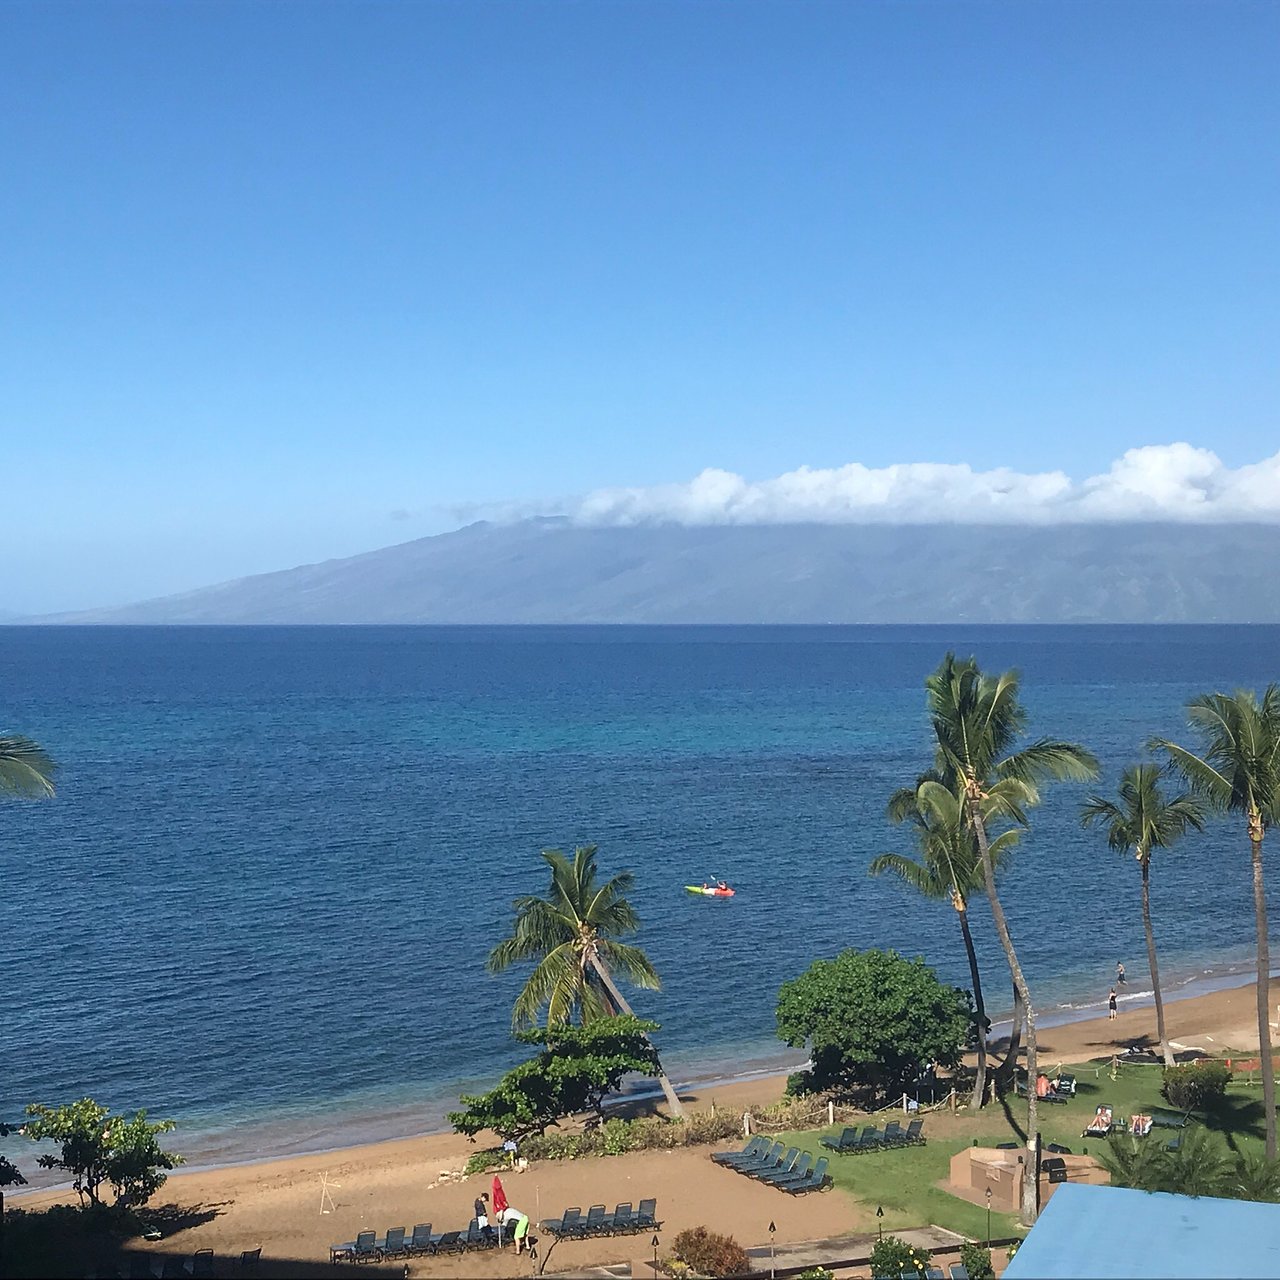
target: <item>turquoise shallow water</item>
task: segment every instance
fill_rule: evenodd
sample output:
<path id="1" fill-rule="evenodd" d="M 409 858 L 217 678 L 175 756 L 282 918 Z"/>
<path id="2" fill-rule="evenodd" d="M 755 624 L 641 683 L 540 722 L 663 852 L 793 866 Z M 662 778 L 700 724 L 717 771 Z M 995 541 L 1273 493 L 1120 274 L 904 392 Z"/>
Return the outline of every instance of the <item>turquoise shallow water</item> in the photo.
<path id="1" fill-rule="evenodd" d="M 63 764 L 55 803 L 5 805 L 2 816 L 8 1048 L 0 1114 L 84 1094 L 180 1120 L 179 1146 L 200 1162 L 244 1159 L 436 1128 L 460 1090 L 481 1086 L 520 1057 L 506 1030 L 516 979 L 486 976 L 482 962 L 509 918 L 512 897 L 541 888 L 539 848 L 597 842 L 603 867 L 634 870 L 644 945 L 665 979 L 662 993 L 635 993 L 637 1010 L 661 1022 L 664 1056 L 678 1080 L 776 1069 L 801 1057 L 772 1038 L 778 984 L 843 946 L 891 946 L 923 955 L 951 980 L 968 985 L 954 914 L 864 873 L 873 854 L 906 844 L 881 818 L 886 796 L 929 762 L 922 680 L 950 645 L 992 668 L 1019 665 L 1033 732 L 1081 739 L 1115 774 L 1153 733 L 1183 738 L 1182 705 L 1205 688 L 1261 687 L 1280 674 L 1280 628 L 726 628 L 586 628 L 70 629 L 0 628 L 0 726 L 37 737 Z M 1070 1017 L 1102 1006 L 1118 958 L 1136 999 L 1147 989 L 1135 870 L 1077 825 L 1078 788 L 1052 791 L 1004 887 L 1005 906 L 1044 1014 Z M 1171 986 L 1247 972 L 1252 924 L 1246 849 L 1225 824 L 1160 862 L 1153 879 L 1157 927 Z M 979 903 L 976 923 L 993 1011 L 1006 1002 L 1002 960 Z M 693 898 L 680 886 L 718 874 L 740 889 L 730 902 Z"/>

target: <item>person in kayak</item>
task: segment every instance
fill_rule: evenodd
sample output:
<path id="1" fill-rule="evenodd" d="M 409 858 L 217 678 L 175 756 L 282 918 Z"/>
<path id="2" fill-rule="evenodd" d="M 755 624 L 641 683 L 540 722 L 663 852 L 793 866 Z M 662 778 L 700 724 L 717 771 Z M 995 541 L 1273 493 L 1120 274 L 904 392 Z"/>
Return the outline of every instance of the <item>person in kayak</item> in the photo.
<path id="1" fill-rule="evenodd" d="M 723 880 L 719 880 L 717 883 L 717 890 L 721 892 L 727 891 L 728 889 L 727 883 Z"/>

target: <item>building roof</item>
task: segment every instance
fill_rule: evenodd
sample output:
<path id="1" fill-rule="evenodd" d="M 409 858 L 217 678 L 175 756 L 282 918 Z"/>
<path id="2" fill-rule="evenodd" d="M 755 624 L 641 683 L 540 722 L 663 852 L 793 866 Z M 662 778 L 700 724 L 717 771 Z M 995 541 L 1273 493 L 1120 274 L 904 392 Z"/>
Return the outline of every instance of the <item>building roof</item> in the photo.
<path id="1" fill-rule="evenodd" d="M 1094 1277 L 1159 1278 L 1280 1277 L 1280 1205 L 1204 1197 L 1200 1198 L 1104 1186 L 1066 1184 L 1059 1186 L 1003 1275 L 1008 1280 L 1089 1280 Z"/>

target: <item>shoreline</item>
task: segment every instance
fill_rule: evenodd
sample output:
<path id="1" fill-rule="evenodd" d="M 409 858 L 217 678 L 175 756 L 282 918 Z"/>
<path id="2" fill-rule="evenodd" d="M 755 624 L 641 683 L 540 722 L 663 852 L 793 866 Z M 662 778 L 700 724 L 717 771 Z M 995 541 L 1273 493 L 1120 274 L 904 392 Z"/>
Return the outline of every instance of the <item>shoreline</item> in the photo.
<path id="1" fill-rule="evenodd" d="M 1198 1037 L 1210 1042 L 1196 1046 L 1212 1053 L 1257 1053 L 1257 1036 L 1252 974 L 1219 974 L 1186 981 L 1174 997 L 1164 999 L 1169 1038 L 1181 1044 L 1197 1034 L 1188 1028 L 1205 1025 Z M 1131 1043 L 1154 1042 L 1153 993 L 1144 989 L 1122 997 L 1121 1011 L 1115 1021 L 1091 1008 L 1057 1010 L 1038 1019 L 1040 1053 L 1065 1062 L 1082 1062 L 1120 1052 Z M 344 1161 L 407 1144 L 425 1144 L 441 1153 L 464 1146 L 468 1153 L 482 1146 L 443 1126 L 315 1148 L 188 1164 L 170 1176 L 170 1184 L 185 1178 L 223 1177 L 242 1173 L 247 1176 L 291 1163 Z M 761 1105 L 781 1098 L 787 1076 L 802 1064 L 798 1062 L 778 1069 L 763 1067 L 739 1073 L 706 1073 L 676 1084 L 681 1100 L 695 1105 Z M 606 1100 L 608 1110 L 644 1103 L 661 1110 L 661 1087 L 647 1081 Z M 64 1195 L 72 1190 L 69 1182 L 6 1189 L 6 1198 L 13 1203 Z M 988 1046 L 996 1050 L 1010 1022 L 993 1022 Z M 1235 1008 L 1246 991 L 1252 1018 Z M 1271 976 L 1280 998 L 1280 975 Z"/>

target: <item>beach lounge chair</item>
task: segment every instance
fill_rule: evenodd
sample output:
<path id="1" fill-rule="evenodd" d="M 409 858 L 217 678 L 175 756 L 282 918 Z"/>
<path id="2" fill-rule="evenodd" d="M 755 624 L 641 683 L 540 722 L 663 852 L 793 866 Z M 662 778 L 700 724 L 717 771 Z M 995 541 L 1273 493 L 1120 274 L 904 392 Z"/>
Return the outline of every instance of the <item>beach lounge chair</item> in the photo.
<path id="1" fill-rule="evenodd" d="M 945 1274 L 941 1268 L 935 1267 L 928 1267 L 925 1273 L 925 1280 L 946 1280 Z"/>
<path id="2" fill-rule="evenodd" d="M 238 1264 L 242 1274 L 246 1272 L 256 1272 L 261 1257 L 262 1249 L 259 1245 L 257 1248 L 243 1250 L 238 1260 Z"/>
<path id="3" fill-rule="evenodd" d="M 1045 1150 L 1050 1153 L 1060 1155 L 1068 1155 L 1073 1153 L 1070 1148 L 1057 1143 L 1050 1143 L 1045 1146 Z"/>
<path id="4" fill-rule="evenodd" d="M 863 1131 L 856 1151 L 865 1152 L 871 1150 L 878 1150 L 883 1144 L 883 1137 L 877 1126 L 873 1125 L 868 1127 Z"/>
<path id="5" fill-rule="evenodd" d="M 348 1261 L 359 1263 L 379 1260 L 380 1256 L 376 1247 L 376 1231 L 369 1230 L 358 1233 L 356 1241 L 331 1246 L 331 1262 Z"/>
<path id="6" fill-rule="evenodd" d="M 432 1223 L 421 1223 L 414 1226 L 411 1236 L 406 1239 L 406 1247 L 410 1253 L 415 1255 L 429 1253 L 433 1250 L 431 1227 Z"/>
<path id="7" fill-rule="evenodd" d="M 828 1157 L 820 1157 L 811 1171 L 802 1179 L 794 1179 L 778 1185 L 780 1189 L 792 1195 L 803 1194 L 810 1191 L 822 1189 L 828 1180 L 827 1172 L 829 1163 Z"/>
<path id="8" fill-rule="evenodd" d="M 191 1258 L 183 1261 L 182 1268 L 185 1273 L 193 1278 L 198 1277 L 210 1278 L 214 1276 L 214 1252 L 211 1248 L 198 1250 Z"/>
<path id="9" fill-rule="evenodd" d="M 765 1153 L 752 1163 L 740 1163 L 734 1166 L 735 1171 L 748 1174 L 769 1169 L 775 1169 L 782 1158 L 785 1150 L 785 1144 L 781 1142 L 773 1142 Z"/>
<path id="10" fill-rule="evenodd" d="M 581 1211 L 580 1207 L 567 1208 L 559 1218 L 550 1218 L 541 1221 L 540 1225 L 544 1231 L 557 1238 L 563 1234 L 567 1235 L 581 1218 Z"/>
<path id="11" fill-rule="evenodd" d="M 394 1258 L 406 1256 L 408 1251 L 405 1246 L 406 1229 L 401 1227 L 388 1230 L 384 1239 L 378 1241 L 375 1247 L 381 1253 L 384 1258 Z"/>
<path id="12" fill-rule="evenodd" d="M 905 1144 L 910 1145 L 924 1145 L 926 1141 L 922 1134 L 924 1119 L 917 1118 L 911 1120 L 904 1134 Z"/>
<path id="13" fill-rule="evenodd" d="M 498 1242 L 497 1231 L 487 1235 L 481 1227 L 478 1219 L 472 1218 L 464 1232 L 461 1240 L 464 1250 L 481 1249 L 496 1246 Z"/>
<path id="14" fill-rule="evenodd" d="M 787 1174 L 793 1169 L 800 1154 L 800 1149 L 796 1147 L 789 1147 L 778 1165 L 768 1169 L 754 1171 L 751 1176 L 760 1181 L 770 1181 L 778 1176 Z"/>
<path id="15" fill-rule="evenodd" d="M 1083 1136 L 1090 1137 L 1104 1137 L 1109 1135 L 1113 1127 L 1113 1115 L 1111 1106 L 1100 1104 L 1097 1108 L 1093 1118 L 1083 1131 Z"/>
<path id="16" fill-rule="evenodd" d="M 1171 1153 L 1179 1151 L 1183 1140 L 1183 1132 L 1180 1131 L 1166 1143 L 1166 1150 Z"/>
<path id="17" fill-rule="evenodd" d="M 949 1270 L 951 1280 L 970 1280 L 970 1276 L 965 1265 L 961 1263 L 950 1264 Z"/>
<path id="18" fill-rule="evenodd" d="M 637 1214 L 631 1202 L 617 1204 L 611 1221 L 610 1234 L 630 1234 L 635 1230 Z"/>
<path id="19" fill-rule="evenodd" d="M 766 1136 L 757 1135 L 749 1140 L 741 1150 L 737 1151 L 712 1153 L 711 1158 L 715 1163 L 727 1166 L 733 1166 L 742 1163 L 751 1163 L 763 1156 L 770 1146 L 770 1139 Z"/>
<path id="20" fill-rule="evenodd" d="M 1178 1112 L 1162 1108 L 1153 1108 L 1150 1114 L 1153 1126 L 1180 1129 L 1185 1128 L 1192 1117 L 1190 1112 Z"/>
<path id="21" fill-rule="evenodd" d="M 434 1239 L 432 1253 L 437 1254 L 442 1254 L 454 1252 L 462 1252 L 465 1247 L 462 1241 L 463 1232 L 459 1230 L 453 1230 L 442 1234 Z"/>
<path id="22" fill-rule="evenodd" d="M 1129 1128 L 1132 1137 L 1146 1137 L 1150 1132 L 1153 1123 L 1151 1115 L 1135 1114 L 1131 1116 Z"/>
<path id="23" fill-rule="evenodd" d="M 590 1206 L 587 1216 L 580 1224 L 574 1234 L 588 1237 L 603 1234 L 606 1229 L 608 1221 L 606 1208 L 604 1204 Z"/>
<path id="24" fill-rule="evenodd" d="M 1076 1092 L 1076 1077 L 1072 1074 L 1066 1074 L 1060 1073 L 1055 1082 L 1055 1090 L 1060 1094 L 1067 1096 L 1074 1096 Z"/>
<path id="25" fill-rule="evenodd" d="M 887 1147 L 905 1145 L 905 1134 L 899 1122 L 893 1121 L 886 1124 L 881 1140 L 883 1145 Z"/>
<path id="26" fill-rule="evenodd" d="M 640 1231 L 652 1230 L 657 1231 L 662 1227 L 662 1222 L 656 1219 L 656 1199 L 642 1199 L 639 1203 L 636 1221 L 636 1229 Z"/>
<path id="27" fill-rule="evenodd" d="M 804 1151 L 788 1171 L 769 1175 L 763 1175 L 759 1180 L 770 1185 L 781 1186 L 790 1182 L 807 1176 L 813 1161 L 812 1155 Z"/>
<path id="28" fill-rule="evenodd" d="M 858 1142 L 858 1126 L 844 1128 L 838 1138 L 827 1136 L 820 1139 L 820 1145 L 837 1153 L 844 1153 L 856 1149 Z"/>

